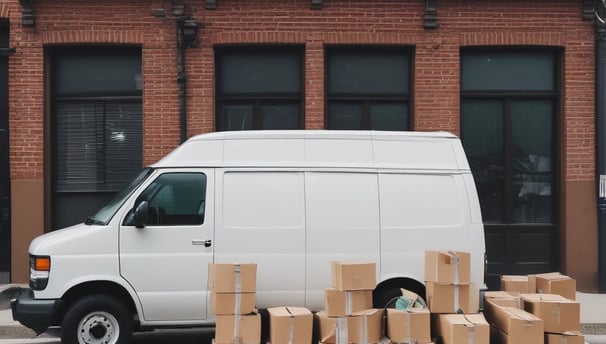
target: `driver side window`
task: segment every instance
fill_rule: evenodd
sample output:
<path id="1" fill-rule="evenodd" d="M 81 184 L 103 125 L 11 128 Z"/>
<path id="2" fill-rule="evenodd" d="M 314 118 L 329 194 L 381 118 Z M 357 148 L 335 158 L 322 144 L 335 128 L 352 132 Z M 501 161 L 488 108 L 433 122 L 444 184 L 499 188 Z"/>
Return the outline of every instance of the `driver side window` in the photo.
<path id="1" fill-rule="evenodd" d="M 145 225 L 154 226 L 200 225 L 204 222 L 205 192 L 206 194 L 206 176 L 201 173 L 167 173 L 160 176 L 146 188 L 136 201 L 135 208 L 142 201 L 149 201 L 148 221 Z"/>

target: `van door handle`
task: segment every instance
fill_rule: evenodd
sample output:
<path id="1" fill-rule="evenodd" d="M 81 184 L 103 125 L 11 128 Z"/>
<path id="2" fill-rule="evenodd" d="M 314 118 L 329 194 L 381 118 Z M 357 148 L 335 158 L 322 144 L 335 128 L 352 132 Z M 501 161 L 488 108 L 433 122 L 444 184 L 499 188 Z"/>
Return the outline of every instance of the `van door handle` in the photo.
<path id="1" fill-rule="evenodd" d="M 192 245 L 204 245 L 205 247 L 209 247 L 212 245 L 212 241 L 210 240 L 196 239 L 192 239 Z"/>

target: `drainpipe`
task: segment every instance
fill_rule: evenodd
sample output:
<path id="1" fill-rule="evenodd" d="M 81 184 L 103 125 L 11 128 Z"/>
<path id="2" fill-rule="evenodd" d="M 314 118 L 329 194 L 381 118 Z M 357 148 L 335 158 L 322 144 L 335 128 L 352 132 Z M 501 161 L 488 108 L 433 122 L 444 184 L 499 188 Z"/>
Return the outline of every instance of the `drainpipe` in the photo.
<path id="1" fill-rule="evenodd" d="M 597 152 L 596 162 L 598 182 L 598 198 L 597 202 L 598 214 L 598 254 L 599 276 L 599 289 L 601 293 L 606 292 L 606 22 L 602 20 L 599 16 L 596 16 L 596 68 L 595 90 L 596 130 Z"/>
<path id="2" fill-rule="evenodd" d="M 183 29 L 183 20 L 179 19 L 177 21 L 177 81 L 179 89 L 178 91 L 179 107 L 180 131 L 180 142 L 183 143 L 187 137 L 187 124 L 186 101 L 186 86 L 185 63 L 185 49 Z"/>

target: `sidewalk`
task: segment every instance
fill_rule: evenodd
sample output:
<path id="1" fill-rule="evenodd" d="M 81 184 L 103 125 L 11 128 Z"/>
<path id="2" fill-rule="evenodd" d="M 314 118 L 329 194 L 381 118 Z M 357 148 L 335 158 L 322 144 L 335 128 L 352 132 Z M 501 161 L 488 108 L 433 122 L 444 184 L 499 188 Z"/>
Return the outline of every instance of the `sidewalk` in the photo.
<path id="1" fill-rule="evenodd" d="M 591 343 L 606 343 L 606 294 L 597 294 L 577 292 L 577 300 L 581 305 L 581 311 L 580 318 L 582 331 L 586 336 L 587 341 Z M 26 328 L 13 320 L 9 304 L 9 298 L 13 297 L 18 288 L 25 286 L 15 285 L 0 285 L 0 339 L 11 338 L 33 338 L 37 335 L 31 330 Z"/>
<path id="2" fill-rule="evenodd" d="M 33 338 L 36 336 L 35 332 L 23 326 L 19 323 L 13 320 L 10 308 L 10 299 L 13 298 L 21 287 L 27 287 L 24 285 L 8 284 L 10 285 L 0 285 L 0 338 Z"/>

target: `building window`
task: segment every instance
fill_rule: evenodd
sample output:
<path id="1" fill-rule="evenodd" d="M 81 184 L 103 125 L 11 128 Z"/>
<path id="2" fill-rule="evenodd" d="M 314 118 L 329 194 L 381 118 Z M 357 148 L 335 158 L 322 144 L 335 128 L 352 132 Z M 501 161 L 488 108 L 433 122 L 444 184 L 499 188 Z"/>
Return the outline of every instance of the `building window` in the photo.
<path id="1" fill-rule="evenodd" d="M 410 84 L 411 54 L 409 49 L 390 47 L 331 47 L 326 50 L 326 81 L 327 97 L 326 128 L 331 129 L 345 129 L 356 130 L 360 129 L 385 130 L 410 130 L 409 106 L 410 102 Z"/>
<path id="2" fill-rule="evenodd" d="M 303 84 L 303 50 L 299 47 L 224 47 L 216 49 L 216 72 L 217 130 L 283 129 L 301 129 L 303 121 L 302 114 Z"/>
<path id="3" fill-rule="evenodd" d="M 484 222 L 491 224 L 547 224 L 554 223 L 554 174 L 555 142 L 554 137 L 558 97 L 557 75 L 558 55 L 548 51 L 513 51 L 509 52 L 487 51 L 464 51 L 461 58 L 462 70 L 461 135 L 476 183 L 482 208 Z"/>
<path id="4" fill-rule="evenodd" d="M 142 100 L 141 49 L 132 47 L 57 47 L 49 50 L 51 65 L 53 152 L 53 189 L 55 200 L 53 222 L 56 228 L 82 221 L 109 198 L 142 169 Z"/>

